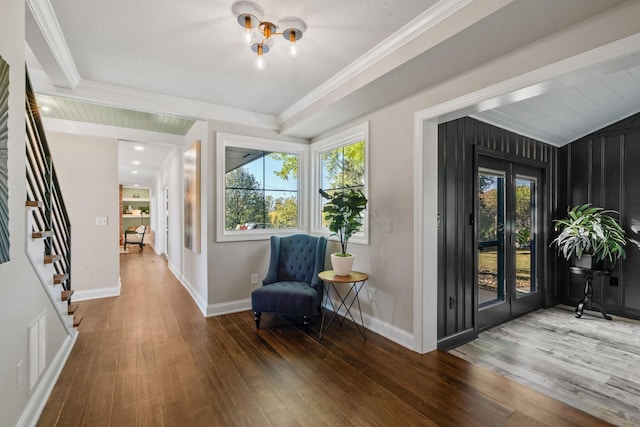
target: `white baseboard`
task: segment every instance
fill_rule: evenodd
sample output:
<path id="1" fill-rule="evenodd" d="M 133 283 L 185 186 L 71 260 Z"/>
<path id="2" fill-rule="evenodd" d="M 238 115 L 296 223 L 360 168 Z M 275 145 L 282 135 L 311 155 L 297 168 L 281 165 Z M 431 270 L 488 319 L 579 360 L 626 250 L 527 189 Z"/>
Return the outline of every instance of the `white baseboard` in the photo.
<path id="1" fill-rule="evenodd" d="M 206 318 L 207 315 L 207 303 L 202 297 L 195 289 L 191 283 L 184 277 L 180 277 L 176 275 L 176 276 L 183 286 L 189 293 L 201 312 Z"/>
<path id="2" fill-rule="evenodd" d="M 172 273 L 178 280 L 182 282 L 182 275 L 179 271 L 171 262 L 168 258 L 166 258 L 166 262 L 169 269 Z"/>
<path id="3" fill-rule="evenodd" d="M 415 351 L 414 346 L 414 338 L 413 334 L 383 320 L 363 312 L 362 315 L 365 328 L 382 336 L 404 347 Z M 359 320 L 359 313 L 357 313 L 357 308 L 353 307 L 351 312 L 356 320 Z M 342 316 L 346 315 L 346 309 L 343 307 L 337 312 Z M 324 305 L 325 309 L 330 310 L 331 305 L 326 303 L 325 299 Z M 335 301 L 334 301 L 335 307 L 340 303 Z"/>
<path id="4" fill-rule="evenodd" d="M 203 316 L 207 317 L 207 303 L 200 294 L 196 291 L 194 286 L 181 274 L 179 272 L 171 262 L 167 261 L 167 265 L 170 271 L 183 286 L 187 291 L 190 295 L 203 315 Z"/>
<path id="5" fill-rule="evenodd" d="M 118 285 L 115 287 L 94 289 L 88 290 L 79 290 L 75 289 L 72 298 L 74 302 L 96 299 L 104 298 L 115 297 L 119 296 L 121 292 L 121 282 L 119 277 L 118 279 Z"/>
<path id="6" fill-rule="evenodd" d="M 239 312 L 246 311 L 251 309 L 251 299 L 246 299 L 206 305 L 206 303 L 187 279 L 182 276 L 169 261 L 167 264 L 170 270 L 189 293 L 196 304 L 205 317 L 211 317 Z M 365 328 L 409 349 L 414 350 L 414 339 L 413 334 L 380 319 L 363 312 L 363 319 Z M 346 314 L 343 307 L 339 312 L 342 315 Z"/>
<path id="7" fill-rule="evenodd" d="M 76 330 L 71 335 L 67 335 L 65 340 L 31 396 L 23 412 L 16 425 L 18 427 L 30 427 L 35 426 L 62 371 L 77 339 L 78 334 Z"/>
<path id="8" fill-rule="evenodd" d="M 245 299 L 243 300 L 239 300 L 221 303 L 207 305 L 206 316 L 210 317 L 227 314 L 250 310 L 251 308 L 251 299 Z"/>
<path id="9" fill-rule="evenodd" d="M 402 346 L 411 350 L 415 350 L 414 345 L 414 335 L 411 333 L 387 322 L 372 316 L 366 313 L 363 313 L 363 317 L 366 327 L 376 333 Z"/>

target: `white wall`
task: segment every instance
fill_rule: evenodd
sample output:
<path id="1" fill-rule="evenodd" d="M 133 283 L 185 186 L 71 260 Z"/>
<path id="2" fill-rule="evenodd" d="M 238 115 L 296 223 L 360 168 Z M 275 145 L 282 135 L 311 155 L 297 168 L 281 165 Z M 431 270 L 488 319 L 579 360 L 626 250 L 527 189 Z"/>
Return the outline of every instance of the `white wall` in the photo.
<path id="1" fill-rule="evenodd" d="M 367 287 L 360 295 L 363 311 L 377 319 L 373 327 L 400 340 L 407 340 L 413 329 L 413 126 L 413 111 L 400 105 L 386 108 L 317 137 L 314 141 L 369 120 L 369 200 L 368 207 L 370 240 L 368 245 L 349 242 L 349 250 L 356 258 L 353 270 L 367 272 L 370 276 Z M 391 232 L 387 232 L 387 222 L 391 222 Z"/>
<path id="2" fill-rule="evenodd" d="M 56 355 L 60 353 L 68 336 L 25 254 L 26 234 L 25 217 L 26 184 L 25 177 L 25 72 L 24 31 L 25 2 L 20 0 L 2 1 L 0 17 L 0 55 L 10 66 L 9 121 L 8 146 L 9 150 L 9 209 L 10 261 L 0 265 L 0 342 L 2 346 L 0 355 L 0 426 L 12 426 L 19 422 L 21 415 L 34 414 L 45 396 L 41 389 L 37 389 L 33 395 L 28 396 L 27 328 L 42 312 L 47 311 L 46 370 L 39 386 L 44 387 L 46 381 L 52 381 L 56 370 L 52 364 Z M 17 387 L 17 363 L 22 360 L 25 376 L 21 386 Z"/>
<path id="3" fill-rule="evenodd" d="M 355 269 L 370 273 L 369 287 L 375 290 L 375 298 L 367 287 L 361 294 L 363 311 L 371 316 L 366 320 L 370 327 L 408 346 L 412 346 L 413 308 L 413 115 L 415 111 L 408 106 L 395 105 L 327 133 L 323 137 L 368 120 L 370 121 L 369 158 L 370 165 L 369 190 L 370 245 L 351 243 L 349 249 L 356 257 Z M 256 272 L 261 280 L 266 275 L 269 259 L 269 240 L 238 242 L 217 242 L 215 234 L 215 215 L 208 215 L 207 220 L 209 228 L 207 243 L 209 250 L 209 279 L 208 298 L 210 315 L 250 308 L 250 293 L 257 287 L 250 285 L 250 275 Z M 276 134 L 214 122 L 210 122 L 211 149 L 203 163 L 203 168 L 211 185 L 207 198 L 209 212 L 215 212 L 216 152 L 214 148 L 216 131 L 283 140 L 292 140 Z M 386 221 L 391 221 L 393 231 L 387 232 Z M 336 243 L 330 241 L 328 254 Z M 293 142 L 309 143 L 305 140 L 294 139 Z"/>
<path id="4" fill-rule="evenodd" d="M 155 202 L 152 214 L 154 217 L 153 222 L 158 228 L 155 232 L 156 249 L 158 253 L 168 254 L 167 259 L 170 268 L 189 292 L 201 311 L 206 315 L 209 302 L 208 289 L 208 255 L 207 234 L 209 229 L 207 200 L 210 186 L 206 171 L 207 159 L 210 152 L 207 123 L 198 120 L 184 138 L 183 147 L 176 147 L 167 158 L 161 170 L 153 181 L 151 189 L 151 197 Z M 194 252 L 184 247 L 183 211 L 184 207 L 183 155 L 185 150 L 196 140 L 201 140 L 201 208 L 200 212 L 201 220 L 201 239 L 199 252 Z M 163 215 L 163 190 L 167 186 L 169 193 L 169 243 L 165 242 L 164 233 L 161 229 L 164 220 Z"/>
<path id="5" fill-rule="evenodd" d="M 167 186 L 169 194 L 169 241 L 165 243 L 163 230 L 154 230 L 157 247 L 158 252 L 167 254 L 167 262 L 174 273 L 180 278 L 182 270 L 182 195 L 182 148 L 177 147 L 172 150 L 152 184 L 149 195 L 157 200 L 157 206 L 153 215 L 161 215 L 156 217 L 156 222 L 159 226 L 163 224 L 162 189 Z"/>
<path id="6" fill-rule="evenodd" d="M 197 253 L 184 247 L 184 237 L 182 233 L 178 236 L 181 245 L 183 258 L 182 267 L 182 281 L 195 296 L 195 300 L 205 316 L 208 303 L 208 273 L 207 269 L 208 249 L 206 238 L 209 227 L 208 219 L 210 215 L 207 206 L 206 199 L 211 190 L 210 182 L 203 167 L 209 152 L 213 149 L 207 137 L 208 131 L 207 122 L 197 121 L 185 137 L 185 151 L 195 140 L 200 140 L 201 171 L 200 188 L 201 201 L 200 212 L 200 249 Z M 182 181 L 179 203 L 182 210 L 184 208 L 184 181 Z"/>
<path id="7" fill-rule="evenodd" d="M 49 132 L 47 135 L 66 206 L 69 214 L 72 230 L 72 286 L 75 291 L 74 301 L 119 295 L 119 218 L 120 212 L 118 186 L 118 139 Z M 108 217 L 108 226 L 96 226 L 96 217 Z"/>
<path id="8" fill-rule="evenodd" d="M 249 300 L 251 292 L 258 286 L 250 285 L 250 275 L 256 273 L 260 283 L 267 272 L 269 259 L 269 240 L 238 242 L 217 242 L 215 234 L 216 208 L 216 152 L 215 148 L 216 132 L 221 132 L 307 144 L 307 139 L 282 136 L 274 132 L 216 121 L 208 121 L 208 136 L 210 151 L 203 158 L 202 169 L 210 186 L 207 195 L 207 209 L 211 214 L 206 217 L 208 228 L 206 243 L 208 247 L 208 272 L 209 276 L 208 293 L 209 306 L 207 311 L 208 315 L 213 315 L 248 309 L 250 305 Z"/>

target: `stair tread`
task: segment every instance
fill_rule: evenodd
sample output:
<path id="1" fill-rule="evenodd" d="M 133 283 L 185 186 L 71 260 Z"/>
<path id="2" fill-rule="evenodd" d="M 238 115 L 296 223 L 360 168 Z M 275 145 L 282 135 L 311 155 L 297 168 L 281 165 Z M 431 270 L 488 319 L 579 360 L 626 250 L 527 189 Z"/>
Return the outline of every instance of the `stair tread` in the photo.
<path id="1" fill-rule="evenodd" d="M 66 301 L 70 298 L 74 291 L 72 290 L 65 290 L 61 292 L 61 295 L 62 301 Z"/>
<path id="2" fill-rule="evenodd" d="M 35 239 L 50 237 L 54 236 L 54 232 L 49 230 L 47 231 L 37 231 L 32 233 L 32 238 Z"/>
<path id="3" fill-rule="evenodd" d="M 52 264 L 62 259 L 62 256 L 58 254 L 59 255 L 45 255 L 44 260 L 45 264 Z"/>
<path id="4" fill-rule="evenodd" d="M 79 326 L 83 319 L 83 317 L 81 316 L 74 316 L 73 323 L 73 327 L 75 328 Z"/>
<path id="5" fill-rule="evenodd" d="M 77 304 L 69 304 L 68 306 L 68 310 L 67 314 L 69 315 L 73 315 L 77 310 L 79 306 L 79 304 L 75 303 Z"/>
<path id="6" fill-rule="evenodd" d="M 39 201 L 33 201 L 27 200 L 25 206 L 28 207 L 43 207 L 43 202 Z"/>
<path id="7" fill-rule="evenodd" d="M 67 273 L 63 274 L 55 274 L 53 278 L 54 278 L 54 284 L 61 284 L 61 283 L 69 278 L 69 274 Z"/>

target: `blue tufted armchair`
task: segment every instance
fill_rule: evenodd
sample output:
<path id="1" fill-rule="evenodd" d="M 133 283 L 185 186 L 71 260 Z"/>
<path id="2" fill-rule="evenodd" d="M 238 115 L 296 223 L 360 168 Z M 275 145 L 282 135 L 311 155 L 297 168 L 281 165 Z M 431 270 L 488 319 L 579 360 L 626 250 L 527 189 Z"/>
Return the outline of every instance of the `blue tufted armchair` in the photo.
<path id="1" fill-rule="evenodd" d="M 294 315 L 302 315 L 307 329 L 312 315 L 319 312 L 323 296 L 323 282 L 318 279 L 318 273 L 324 269 L 326 238 L 322 237 L 315 237 L 303 234 L 298 234 L 286 237 L 271 236 L 271 254 L 268 274 L 263 281 L 263 286 L 253 291 L 251 297 L 256 325 L 258 329 L 262 312 L 273 312 Z"/>

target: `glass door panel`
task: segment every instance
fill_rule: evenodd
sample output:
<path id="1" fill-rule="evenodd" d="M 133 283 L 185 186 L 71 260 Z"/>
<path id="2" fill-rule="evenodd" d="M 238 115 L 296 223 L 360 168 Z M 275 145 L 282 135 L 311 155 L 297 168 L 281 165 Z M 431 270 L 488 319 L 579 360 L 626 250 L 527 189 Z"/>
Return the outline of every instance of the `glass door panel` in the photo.
<path id="1" fill-rule="evenodd" d="M 477 230 L 478 288 L 479 308 L 482 309 L 505 301 L 505 261 L 504 257 L 505 181 L 505 172 L 480 169 L 478 175 L 478 223 Z"/>
<path id="2" fill-rule="evenodd" d="M 536 226 L 536 208 L 535 204 L 536 190 L 536 179 L 528 177 L 516 176 L 515 197 L 516 256 L 516 299 L 536 292 L 536 255 L 534 235 L 532 232 Z"/>
<path id="3" fill-rule="evenodd" d="M 480 330 L 493 326 L 540 307 L 542 299 L 538 287 L 538 261 L 541 255 L 536 240 L 538 233 L 540 210 L 540 184 L 542 175 L 539 169 L 487 156 L 478 156 L 475 226 L 476 240 L 476 282 L 478 317 L 477 325 Z"/>

